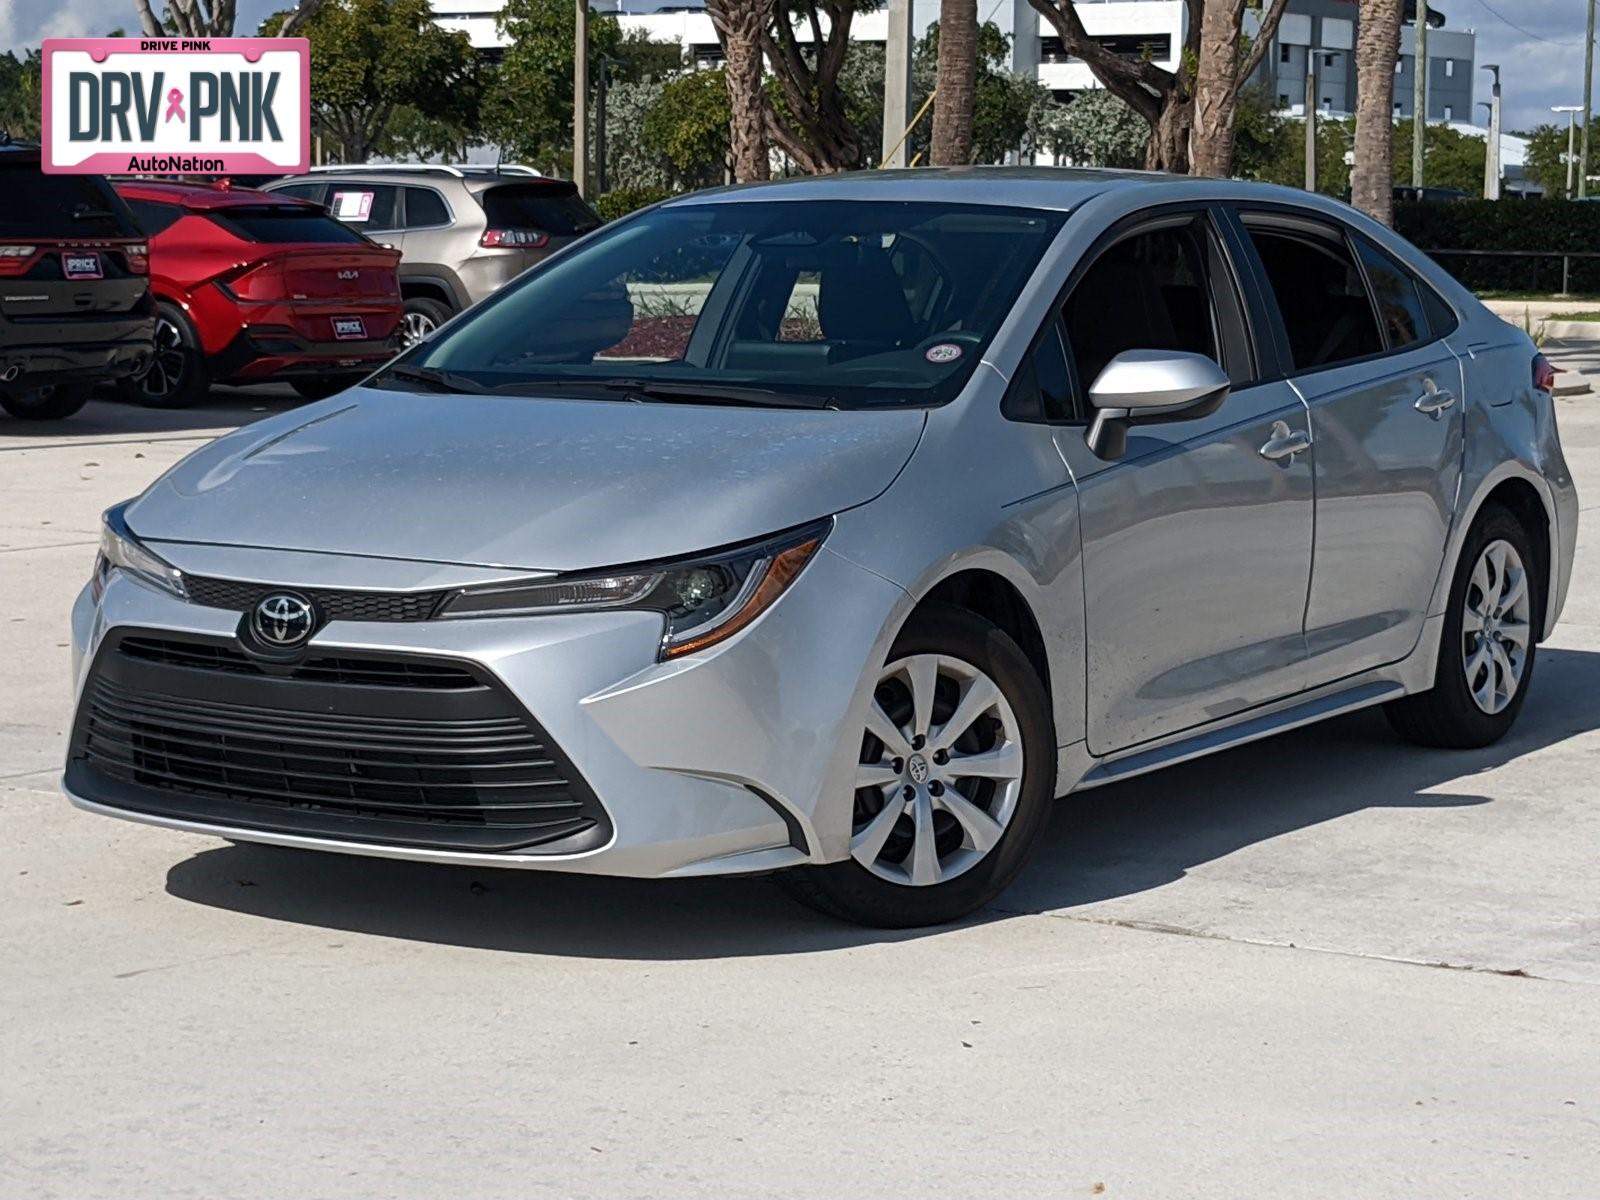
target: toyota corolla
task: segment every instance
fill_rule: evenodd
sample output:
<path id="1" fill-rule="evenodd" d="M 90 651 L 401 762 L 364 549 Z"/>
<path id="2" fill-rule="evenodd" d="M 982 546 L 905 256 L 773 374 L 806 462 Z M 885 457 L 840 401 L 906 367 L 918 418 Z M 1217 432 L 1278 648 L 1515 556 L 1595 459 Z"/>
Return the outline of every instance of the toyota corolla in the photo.
<path id="1" fill-rule="evenodd" d="M 77 706 L 64 787 L 83 809 L 219 837 L 430 861 L 652 877 L 776 871 L 807 902 L 856 921 L 907 926 L 959 918 L 996 896 L 1023 868 L 1055 798 L 1366 706 L 1383 705 L 1399 735 L 1431 746 L 1479 747 L 1506 733 L 1531 687 L 1537 648 L 1562 610 L 1576 534 L 1577 499 L 1556 432 L 1550 366 L 1531 343 L 1389 230 L 1332 201 L 1272 187 L 1138 175 L 978 169 L 809 179 L 684 197 L 608 226 L 547 261 L 353 390 L 218 438 L 106 517 L 100 560 L 73 613 Z"/>

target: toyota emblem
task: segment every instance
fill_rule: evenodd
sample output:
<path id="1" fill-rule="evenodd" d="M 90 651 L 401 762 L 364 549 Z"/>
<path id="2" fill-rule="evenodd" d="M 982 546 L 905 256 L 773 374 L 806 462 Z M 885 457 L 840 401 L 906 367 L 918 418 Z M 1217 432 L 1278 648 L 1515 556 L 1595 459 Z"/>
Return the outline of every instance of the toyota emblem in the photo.
<path id="1" fill-rule="evenodd" d="M 311 605 L 304 599 L 288 593 L 275 593 L 265 597 L 258 602 L 252 614 L 251 623 L 252 631 L 264 645 L 281 649 L 293 648 L 305 642 L 314 630 L 315 618 Z"/>

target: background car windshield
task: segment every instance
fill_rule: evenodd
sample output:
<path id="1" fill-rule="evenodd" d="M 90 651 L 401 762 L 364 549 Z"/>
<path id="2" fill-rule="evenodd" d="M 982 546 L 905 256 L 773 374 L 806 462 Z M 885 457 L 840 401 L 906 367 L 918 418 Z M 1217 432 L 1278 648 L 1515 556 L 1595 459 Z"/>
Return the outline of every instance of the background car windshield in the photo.
<path id="1" fill-rule="evenodd" d="M 440 369 L 488 387 L 561 383 L 568 386 L 621 380 L 686 385 L 758 387 L 846 407 L 942 403 L 959 392 L 1064 218 L 1061 214 L 1010 208 L 891 202 L 773 202 L 751 201 L 662 208 L 629 220 L 533 273 L 454 329 L 448 329 L 409 360 L 411 365 Z"/>

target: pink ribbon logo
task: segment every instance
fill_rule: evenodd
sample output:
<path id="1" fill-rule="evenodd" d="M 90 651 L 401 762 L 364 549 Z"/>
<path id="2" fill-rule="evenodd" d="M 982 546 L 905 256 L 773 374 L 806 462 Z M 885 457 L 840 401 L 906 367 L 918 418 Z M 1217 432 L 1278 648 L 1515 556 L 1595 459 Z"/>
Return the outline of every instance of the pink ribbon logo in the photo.
<path id="1" fill-rule="evenodd" d="M 169 104 L 165 115 L 164 122 L 169 122 L 175 117 L 181 121 L 186 120 L 186 115 L 182 106 L 183 92 L 177 88 L 173 88 L 168 95 Z"/>

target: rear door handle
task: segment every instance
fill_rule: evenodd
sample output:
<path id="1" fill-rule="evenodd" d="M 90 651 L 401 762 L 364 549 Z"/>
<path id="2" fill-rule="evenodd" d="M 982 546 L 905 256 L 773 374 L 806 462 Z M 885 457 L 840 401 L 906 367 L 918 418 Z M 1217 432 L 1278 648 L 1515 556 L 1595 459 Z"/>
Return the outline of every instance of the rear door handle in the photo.
<path id="1" fill-rule="evenodd" d="M 1285 421 L 1279 420 L 1273 423 L 1268 441 L 1259 448 L 1259 454 L 1266 459 L 1279 462 L 1285 467 L 1291 464 L 1295 455 L 1309 449 L 1312 443 L 1309 433 L 1302 431 L 1292 431 Z"/>
<path id="2" fill-rule="evenodd" d="M 1456 399 L 1451 391 L 1439 388 L 1430 380 L 1425 383 L 1426 390 L 1414 403 L 1415 411 L 1429 415 L 1435 420 L 1439 420 L 1444 412 L 1454 404 Z"/>

